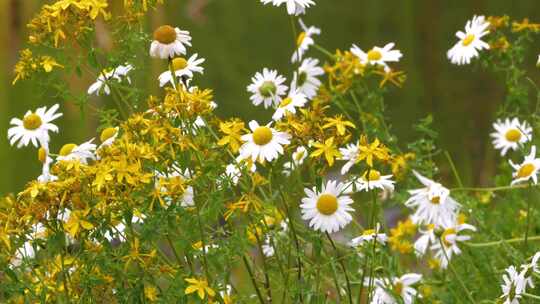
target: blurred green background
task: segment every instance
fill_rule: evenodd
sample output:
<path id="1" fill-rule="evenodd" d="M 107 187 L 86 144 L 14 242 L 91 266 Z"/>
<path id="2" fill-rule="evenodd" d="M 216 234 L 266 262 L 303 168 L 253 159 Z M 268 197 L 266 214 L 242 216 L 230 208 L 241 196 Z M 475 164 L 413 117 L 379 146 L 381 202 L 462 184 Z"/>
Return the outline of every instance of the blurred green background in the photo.
<path id="1" fill-rule="evenodd" d="M 494 172 L 497 157 L 488 140 L 494 111 L 505 94 L 500 78 L 469 66 L 460 68 L 450 64 L 446 58 L 445 53 L 456 41 L 454 33 L 464 27 L 465 22 L 475 14 L 494 15 L 506 14 L 517 19 L 526 17 L 540 23 L 540 1 L 536 0 L 400 0 L 316 0 L 317 4 L 304 18 L 305 22 L 320 27 L 323 33 L 316 41 L 330 50 L 348 49 L 353 42 L 366 49 L 393 41 L 405 55 L 398 66 L 407 72 L 408 79 L 403 89 L 394 91 L 387 99 L 391 123 L 403 146 L 416 135 L 410 129 L 411 124 L 430 113 L 434 115 L 436 128 L 440 133 L 440 146 L 451 153 L 466 184 L 487 184 Z M 168 0 L 166 5 L 149 15 L 147 32 L 157 25 L 167 23 L 190 31 L 193 37 L 193 51 L 205 58 L 205 74 L 196 78 L 197 85 L 214 89 L 220 115 L 268 120 L 272 114 L 251 106 L 245 89 L 254 73 L 265 67 L 276 68 L 290 80 L 291 32 L 289 19 L 283 7 L 264 6 L 257 0 Z M 26 31 L 25 25 L 46 1 L 34 0 L 0 0 L 0 135 L 0 194 L 20 191 L 26 182 L 38 176 L 41 169 L 34 148 L 15 149 L 7 143 L 7 131 L 11 117 L 21 117 L 25 111 L 43 105 L 51 105 L 60 101 L 36 91 L 37 84 L 25 80 L 12 87 L 13 67 L 17 60 L 18 51 L 25 47 Z M 67 142 L 78 143 L 95 136 L 96 120 L 92 115 L 82 118 L 77 108 L 69 104 L 61 104 L 65 116 L 57 121 L 62 133 L 52 136 L 52 150 Z M 149 59 L 147 63 L 152 65 L 152 73 L 134 74 L 135 83 L 150 92 L 158 92 L 156 76 L 163 69 Z M 86 77 L 70 80 L 69 84 L 73 91 L 84 92 L 94 79 Z M 539 69 L 534 68 L 540 47 L 528 55 L 533 79 L 538 83 Z M 324 59 L 317 51 L 312 50 L 309 55 Z M 122 5 L 120 0 L 110 0 L 115 5 Z M 92 99 L 98 105 L 105 101 Z"/>

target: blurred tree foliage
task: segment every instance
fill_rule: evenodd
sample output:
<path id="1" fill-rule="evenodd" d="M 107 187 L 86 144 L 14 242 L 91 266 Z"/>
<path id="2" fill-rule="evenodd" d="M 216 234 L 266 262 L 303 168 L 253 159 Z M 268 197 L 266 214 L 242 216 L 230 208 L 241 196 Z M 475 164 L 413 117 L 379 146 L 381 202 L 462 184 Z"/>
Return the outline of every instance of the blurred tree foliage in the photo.
<path id="1" fill-rule="evenodd" d="M 496 155 L 490 147 L 489 136 L 495 108 L 504 94 L 500 79 L 488 76 L 479 67 L 471 66 L 458 68 L 447 61 L 445 53 L 455 42 L 454 34 L 473 14 L 496 15 L 508 14 L 517 19 L 527 17 L 536 22 L 540 21 L 540 0 L 509 0 L 405 0 L 401 1 L 355 0 L 318 0 L 316 5 L 304 18 L 306 22 L 322 28 L 323 32 L 318 41 L 330 50 L 349 48 L 353 42 L 364 48 L 394 42 L 405 55 L 400 65 L 408 74 L 407 84 L 390 98 L 389 109 L 393 126 L 403 142 L 416 136 L 410 127 L 412 123 L 433 112 L 435 128 L 440 131 L 440 146 L 451 154 L 459 156 L 454 158 L 465 184 L 485 184 L 493 174 Z M 258 0 L 168 0 L 166 6 L 150 14 L 145 30 L 150 33 L 155 26 L 168 23 L 190 31 L 193 37 L 194 51 L 206 59 L 204 76 L 196 79 L 198 86 L 214 88 L 221 115 L 268 120 L 271 114 L 251 106 L 245 89 L 254 73 L 266 66 L 278 69 L 284 74 L 291 75 L 290 58 L 293 38 L 289 18 L 282 9 L 262 5 Z M 12 71 L 19 50 L 25 46 L 25 25 L 42 4 L 51 1 L 31 0 L 0 0 L 0 36 L 3 42 L 0 47 L 0 131 L 5 135 L 0 136 L 0 193 L 17 192 L 25 182 L 39 175 L 40 167 L 35 150 L 30 148 L 18 150 L 8 145 L 6 133 L 10 119 L 40 105 L 51 105 L 60 101 L 53 96 L 39 96 L 33 90 L 38 84 L 26 81 L 11 87 Z M 98 118 L 92 115 L 82 115 L 74 105 L 63 103 L 62 108 L 65 115 L 58 123 L 62 133 L 52 138 L 53 151 L 66 142 L 80 142 L 94 136 Z M 158 94 L 157 75 L 165 68 L 149 59 L 144 64 L 153 65 L 151 74 L 135 74 L 136 82 L 150 92 Z M 94 79 L 87 75 L 82 78 L 68 80 L 72 90 L 84 92 Z M 529 54 L 531 69 L 534 69 L 538 54 Z M 106 46 L 106 28 L 97 35 Z M 538 68 L 533 74 L 537 83 L 540 78 L 540 74 Z M 443 156 L 437 156 L 441 163 L 447 162 Z M 311 56 L 324 57 L 312 50 Z M 113 0 L 114 5 L 120 5 L 120 0 Z"/>

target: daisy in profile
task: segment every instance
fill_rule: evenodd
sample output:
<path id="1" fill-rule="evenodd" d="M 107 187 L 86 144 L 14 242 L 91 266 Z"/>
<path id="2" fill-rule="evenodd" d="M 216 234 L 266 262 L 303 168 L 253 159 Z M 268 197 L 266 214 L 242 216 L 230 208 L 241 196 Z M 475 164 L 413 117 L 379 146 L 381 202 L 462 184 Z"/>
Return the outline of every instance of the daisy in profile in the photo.
<path id="1" fill-rule="evenodd" d="M 387 64 L 389 62 L 398 62 L 402 56 L 402 53 L 398 50 L 393 50 L 395 43 L 389 43 L 381 48 L 376 46 L 367 52 L 365 52 L 360 48 L 354 44 L 350 50 L 354 55 L 358 57 L 361 64 L 366 65 L 378 65 L 384 67 L 385 71 L 391 70 Z"/>
<path id="2" fill-rule="evenodd" d="M 370 169 L 364 173 L 361 177 L 354 181 L 357 191 L 369 191 L 374 189 L 378 189 L 390 191 L 394 191 L 394 183 L 396 182 L 391 180 L 392 175 L 383 175 L 378 171 L 374 169 Z"/>
<path id="3" fill-rule="evenodd" d="M 540 251 L 535 253 L 535 255 L 531 258 L 531 262 L 521 265 L 521 268 L 523 276 L 525 281 L 525 285 L 531 287 L 531 288 L 535 288 L 535 286 L 533 282 L 532 277 L 537 275 L 540 274 L 540 269 L 538 265 L 538 261 L 540 260 Z"/>
<path id="4" fill-rule="evenodd" d="M 185 55 L 186 53 L 186 46 L 191 46 L 191 37 L 189 31 L 183 31 L 178 28 L 174 28 L 168 25 L 164 25 L 159 27 L 154 31 L 153 36 L 154 39 L 151 44 L 150 51 L 150 56 L 163 59 L 171 59 L 176 56 Z"/>
<path id="5" fill-rule="evenodd" d="M 48 149 L 41 147 L 38 151 L 38 157 L 39 161 L 43 164 L 42 167 L 42 174 L 37 178 L 38 182 L 43 183 L 54 181 L 58 179 L 58 177 L 51 174 L 50 173 L 50 165 L 52 164 L 53 160 L 48 154 Z"/>
<path id="6" fill-rule="evenodd" d="M 442 269 L 446 269 L 450 260 L 451 260 L 453 256 L 461 254 L 461 250 L 458 246 L 458 243 L 470 240 L 470 236 L 461 234 L 464 230 L 476 231 L 475 227 L 469 224 L 457 222 L 451 225 L 442 225 L 442 235 L 440 236 L 440 240 L 435 241 L 431 248 L 435 253 L 435 257 L 439 262 Z"/>
<path id="7" fill-rule="evenodd" d="M 205 60 L 204 58 L 197 58 L 198 54 L 194 54 L 187 60 L 182 57 L 177 57 L 173 59 L 171 63 L 174 71 L 175 77 L 172 77 L 170 69 L 164 72 L 159 76 L 160 88 L 170 82 L 174 88 L 176 82 L 176 78 L 182 79 L 182 77 L 191 78 L 193 77 L 193 73 L 198 73 L 203 74 L 204 68 L 200 66 Z"/>
<path id="8" fill-rule="evenodd" d="M 415 224 L 434 224 L 437 226 L 446 225 L 450 225 L 455 222 L 460 205 L 454 199 L 450 197 L 450 191 L 442 185 L 427 178 L 415 171 L 413 171 L 417 179 L 426 187 L 408 191 L 412 195 L 405 203 L 406 206 L 415 210 L 414 214 L 411 217 Z"/>
<path id="9" fill-rule="evenodd" d="M 311 6 L 316 4 L 313 0 L 262 0 L 260 1 L 264 4 L 272 3 L 276 6 L 281 6 L 282 4 L 286 4 L 287 11 L 289 15 L 292 15 L 297 16 L 305 13 L 306 8 L 310 7 Z"/>
<path id="10" fill-rule="evenodd" d="M 279 154 L 284 154 L 283 145 L 286 145 L 290 143 L 290 135 L 284 132 L 278 131 L 270 127 L 271 123 L 265 126 L 261 126 L 255 121 L 253 120 L 249 122 L 249 128 L 251 129 L 252 133 L 244 135 L 240 138 L 245 142 L 240 148 L 240 159 L 250 159 L 254 162 L 258 161 L 262 163 L 266 161 L 270 162 L 273 160 L 278 158 Z"/>
<path id="11" fill-rule="evenodd" d="M 307 97 L 302 93 L 298 89 L 290 92 L 288 96 L 281 101 L 272 117 L 275 122 L 280 120 L 289 113 L 292 114 L 296 114 L 296 108 L 300 108 L 304 106 L 307 102 Z"/>
<path id="12" fill-rule="evenodd" d="M 107 83 L 112 80 L 121 81 L 124 76 L 129 83 L 131 83 L 131 79 L 127 76 L 129 72 L 133 69 L 133 65 L 128 64 L 124 65 L 120 65 L 116 68 L 103 70 L 101 74 L 98 77 L 95 83 L 90 86 L 87 92 L 90 95 L 94 94 L 98 97 L 102 90 L 106 95 L 110 95 L 111 91 L 109 86 Z"/>
<path id="13" fill-rule="evenodd" d="M 382 304 L 390 304 L 399 303 L 410 304 L 414 303 L 417 296 L 417 292 L 413 285 L 419 282 L 422 278 L 422 274 L 410 273 L 400 277 L 380 278 L 371 279 L 369 278 L 365 280 L 364 285 L 368 286 L 372 284 L 375 286 L 373 297 L 371 303 Z M 398 301 L 394 296 L 399 295 L 402 301 Z"/>
<path id="14" fill-rule="evenodd" d="M 303 146 L 299 146 L 296 150 L 292 155 L 292 161 L 291 161 L 284 163 L 284 168 L 283 173 L 288 176 L 289 176 L 292 171 L 302 165 L 308 154 L 308 153 L 307 149 Z"/>
<path id="15" fill-rule="evenodd" d="M 314 187 L 313 189 L 304 188 L 306 196 L 302 200 L 301 209 L 302 219 L 309 221 L 309 226 L 315 230 L 328 233 L 336 232 L 343 228 L 352 221 L 352 217 L 350 213 L 355 211 L 350 205 L 354 202 L 349 196 L 343 194 L 345 188 L 344 184 L 334 181 L 328 181 L 322 188 L 320 192 Z"/>
<path id="16" fill-rule="evenodd" d="M 515 172 L 513 174 L 513 179 L 510 185 L 512 185 L 530 180 L 536 185 L 538 181 L 537 174 L 540 167 L 540 159 L 536 157 L 536 146 L 533 145 L 531 148 L 530 154 L 526 156 L 523 162 L 519 165 L 514 164 L 511 159 L 509 161 L 510 165 L 514 168 Z"/>
<path id="17" fill-rule="evenodd" d="M 506 269 L 506 273 L 502 276 L 503 282 L 501 288 L 503 293 L 500 298 L 504 300 L 503 304 L 519 304 L 519 300 L 521 299 L 526 287 L 525 280 L 522 272 L 518 272 L 515 266 L 511 266 Z"/>
<path id="18" fill-rule="evenodd" d="M 355 248 L 361 246 L 366 243 L 369 243 L 373 241 L 377 241 L 380 245 L 385 245 L 388 239 L 387 235 L 384 233 L 380 233 L 380 223 L 377 223 L 376 228 L 377 229 L 368 229 L 364 230 L 361 236 L 352 239 L 348 244 L 350 246 Z"/>
<path id="19" fill-rule="evenodd" d="M 296 43 L 296 49 L 293 54 L 291 61 L 294 63 L 300 61 L 311 45 L 315 44 L 312 36 L 316 35 L 320 35 L 321 31 L 320 29 L 313 26 L 307 27 L 300 18 L 299 23 L 303 31 L 298 35 Z"/>
<path id="20" fill-rule="evenodd" d="M 17 148 L 21 148 L 23 146 L 27 146 L 30 142 L 35 147 L 43 146 L 47 147 L 50 139 L 49 135 L 49 131 L 58 133 L 58 127 L 50 122 L 62 116 L 62 113 L 56 113 L 60 105 L 56 104 L 48 109 L 45 107 L 38 108 L 35 112 L 27 111 L 22 120 L 17 118 L 12 118 L 10 122 L 13 126 L 8 129 L 8 138 L 12 147 L 18 140 Z"/>
<path id="21" fill-rule="evenodd" d="M 486 21 L 484 16 L 474 16 L 472 20 L 467 21 L 465 28 L 465 32 L 459 31 L 455 34 L 459 40 L 447 53 L 448 59 L 454 64 L 461 65 L 470 64 L 472 58 L 478 57 L 480 51 L 484 49 L 489 49 L 489 44 L 488 44 L 480 39 L 490 32 L 486 29 L 489 27 L 489 22 Z"/>
<path id="22" fill-rule="evenodd" d="M 428 224 L 424 229 L 420 228 L 418 229 L 420 234 L 420 237 L 415 241 L 414 246 L 416 256 L 420 257 L 424 255 L 429 247 L 429 246 L 433 244 L 437 241 L 435 233 L 435 225 L 431 224 Z"/>
<path id="23" fill-rule="evenodd" d="M 307 58 L 302 61 L 302 63 L 298 69 L 299 70 L 294 72 L 293 79 L 291 86 L 291 90 L 294 91 L 295 89 L 304 94 L 309 99 L 315 97 L 322 82 L 316 77 L 323 75 L 325 71 L 319 66 L 319 59 Z"/>
<path id="24" fill-rule="evenodd" d="M 96 160 L 95 149 L 96 151 L 96 145 L 92 143 L 94 139 L 93 137 L 92 139 L 79 145 L 74 144 L 72 143 L 66 144 L 61 148 L 59 152 L 59 156 L 57 157 L 57 161 L 78 161 L 82 164 L 88 164 L 88 160 Z"/>
<path id="25" fill-rule="evenodd" d="M 103 129 L 100 135 L 100 138 L 101 144 L 98 148 L 98 150 L 104 147 L 107 147 L 113 144 L 117 137 L 119 132 L 119 128 L 117 127 L 110 127 Z"/>
<path id="26" fill-rule="evenodd" d="M 532 129 L 529 124 L 525 120 L 521 123 L 516 117 L 511 120 L 507 118 L 503 121 L 498 120 L 492 125 L 495 131 L 489 135 L 493 138 L 493 144 L 495 148 L 501 150 L 501 156 L 505 156 L 509 149 L 516 151 L 521 145 L 531 140 L 532 136 Z"/>
<path id="27" fill-rule="evenodd" d="M 247 88 L 248 92 L 252 93 L 250 99 L 255 106 L 263 104 L 265 108 L 279 104 L 282 97 L 286 94 L 287 86 L 282 84 L 286 81 L 286 78 L 278 74 L 277 70 L 270 70 L 264 67 L 262 73 L 258 72 L 252 78 L 252 83 Z"/>
<path id="28" fill-rule="evenodd" d="M 340 159 L 346 161 L 345 165 L 342 167 L 341 172 L 342 175 L 345 175 L 351 168 L 356 162 L 359 151 L 359 147 L 358 143 L 356 144 L 349 144 L 344 148 L 340 148 L 339 150 L 341 155 L 342 155 Z"/>

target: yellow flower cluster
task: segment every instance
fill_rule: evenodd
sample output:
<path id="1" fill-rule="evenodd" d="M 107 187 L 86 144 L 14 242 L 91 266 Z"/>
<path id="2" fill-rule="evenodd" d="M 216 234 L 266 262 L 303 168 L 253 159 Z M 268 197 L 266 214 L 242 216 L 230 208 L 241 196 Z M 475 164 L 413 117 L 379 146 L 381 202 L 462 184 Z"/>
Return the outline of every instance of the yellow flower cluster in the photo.
<path id="1" fill-rule="evenodd" d="M 50 56 L 44 56 L 34 57 L 32 51 L 29 49 L 25 49 L 20 52 L 20 58 L 14 69 L 15 77 L 12 84 L 15 84 L 18 80 L 22 80 L 27 78 L 33 73 L 41 70 L 47 73 L 51 72 L 55 68 L 63 68 L 63 66 Z"/>
<path id="2" fill-rule="evenodd" d="M 388 241 L 392 250 L 397 251 L 402 254 L 408 254 L 413 252 L 413 246 L 411 242 L 412 238 L 416 235 L 417 228 L 410 218 L 404 221 L 399 221 L 395 228 L 390 229 L 390 236 Z"/>

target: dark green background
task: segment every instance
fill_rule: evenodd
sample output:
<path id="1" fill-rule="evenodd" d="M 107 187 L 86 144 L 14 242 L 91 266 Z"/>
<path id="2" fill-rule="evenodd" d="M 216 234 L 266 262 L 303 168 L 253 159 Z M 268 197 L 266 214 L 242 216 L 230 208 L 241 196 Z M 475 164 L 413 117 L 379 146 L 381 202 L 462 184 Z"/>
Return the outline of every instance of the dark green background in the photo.
<path id="1" fill-rule="evenodd" d="M 411 124 L 429 113 L 433 113 L 436 127 L 440 134 L 439 146 L 450 151 L 466 184 L 485 184 L 493 174 L 497 158 L 488 140 L 495 109 L 505 94 L 500 79 L 472 66 L 460 67 L 451 65 L 446 58 L 445 53 L 456 41 L 454 33 L 464 27 L 465 22 L 475 14 L 494 15 L 507 14 L 518 19 L 526 17 L 540 22 L 540 0 L 499 0 L 485 1 L 459 0 L 447 1 L 425 0 L 390 0 L 386 1 L 364 0 L 317 0 L 317 6 L 309 10 L 304 21 L 322 28 L 322 35 L 316 40 L 328 49 L 348 49 L 353 42 L 366 49 L 376 45 L 380 46 L 393 41 L 405 55 L 398 66 L 408 72 L 408 81 L 402 90 L 394 90 L 387 100 L 391 122 L 403 145 L 416 136 L 410 129 Z M 196 85 L 214 88 L 220 114 L 226 116 L 236 115 L 246 119 L 255 118 L 265 120 L 270 118 L 271 113 L 252 107 L 245 89 L 254 73 L 264 67 L 276 68 L 290 80 L 290 64 L 292 37 L 290 23 L 284 7 L 263 6 L 258 0 L 203 0 L 191 1 L 169 0 L 167 6 L 149 15 L 148 33 L 158 24 L 169 23 L 192 32 L 194 48 L 190 52 L 197 52 L 206 59 L 204 76 L 197 77 Z M 45 1 L 23 0 L 0 0 L 0 36 L 3 42 L 0 48 L 0 132 L 0 193 L 21 191 L 24 183 L 40 174 L 40 168 L 34 148 L 17 149 L 8 145 L 6 136 L 10 117 L 21 117 L 26 110 L 42 105 L 50 105 L 59 101 L 38 93 L 35 84 L 30 81 L 11 86 L 13 75 L 12 71 L 19 50 L 24 47 L 25 25 Z M 97 124 L 93 116 L 81 117 L 78 110 L 68 104 L 62 104 L 63 117 L 57 121 L 62 134 L 52 136 L 52 148 L 57 148 L 66 142 L 80 142 L 94 136 Z M 153 93 L 157 92 L 157 73 L 164 67 L 149 59 L 145 64 L 151 65 L 153 73 L 134 73 L 135 83 Z M 93 81 L 92 77 L 86 76 L 82 79 L 74 79 L 68 83 L 74 92 L 84 92 Z M 534 68 L 540 45 L 528 55 L 533 79 L 538 83 L 539 69 Z M 321 54 L 312 50 L 310 55 L 324 58 Z M 98 106 L 107 100 L 92 99 Z"/>

